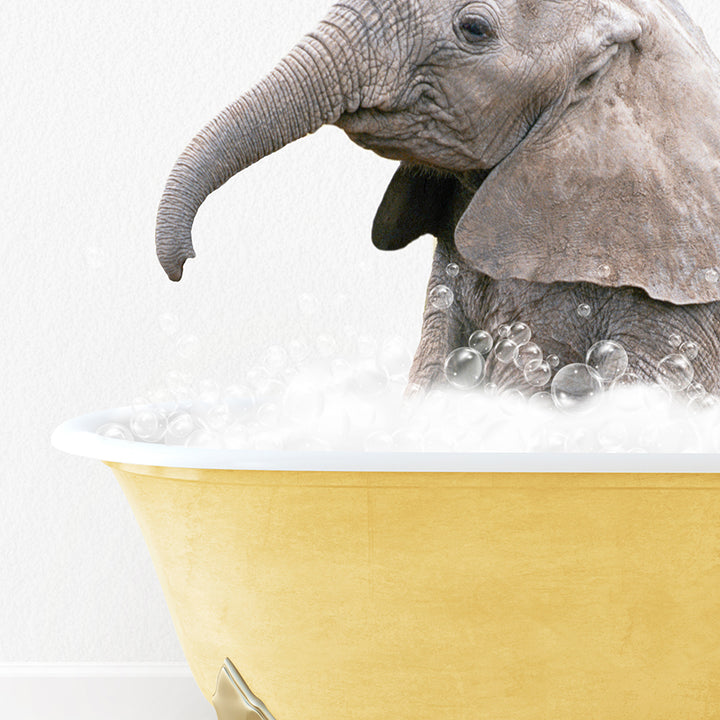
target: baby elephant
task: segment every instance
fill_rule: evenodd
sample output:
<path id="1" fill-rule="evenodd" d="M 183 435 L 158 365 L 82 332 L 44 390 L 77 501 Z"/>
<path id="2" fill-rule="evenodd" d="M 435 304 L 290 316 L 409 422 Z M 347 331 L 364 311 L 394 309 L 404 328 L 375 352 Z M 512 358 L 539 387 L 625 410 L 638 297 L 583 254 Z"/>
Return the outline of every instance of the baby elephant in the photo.
<path id="1" fill-rule="evenodd" d="M 194 256 L 190 231 L 199 206 L 209 194 L 250 164 L 328 123 L 340 126 L 354 142 L 401 163 L 378 210 L 371 237 L 378 248 L 395 251 L 427 232 L 438 237 L 420 343 L 411 371 L 411 382 L 426 385 L 443 378 L 443 362 L 452 348 L 467 345 L 470 332 L 521 319 L 532 327 L 536 343 L 566 363 L 583 361 L 588 347 L 602 338 L 616 340 L 628 350 L 631 373 L 654 381 L 659 361 L 674 350 L 670 338 L 676 334 L 699 345 L 694 377 L 712 393 L 719 393 L 720 337 L 720 65 L 699 30 L 674 0 L 344 0 L 260 82 L 208 124 L 182 153 L 168 180 L 158 213 L 156 238 L 157 254 L 171 280 L 180 280 L 185 259 Z M 504 386 L 516 383 L 518 370 L 490 358 L 487 380 Z M 431 303 L 433 289 L 441 284 L 453 287 L 456 301 L 446 310 Z M 457 263 L 460 275 L 449 280 L 445 267 Z"/>

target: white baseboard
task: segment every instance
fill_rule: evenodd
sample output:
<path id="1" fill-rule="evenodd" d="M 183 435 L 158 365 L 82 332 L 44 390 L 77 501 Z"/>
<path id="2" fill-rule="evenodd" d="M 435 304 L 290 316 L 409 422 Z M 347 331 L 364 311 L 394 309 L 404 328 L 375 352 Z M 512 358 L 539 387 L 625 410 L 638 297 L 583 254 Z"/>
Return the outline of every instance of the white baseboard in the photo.
<path id="1" fill-rule="evenodd" d="M 216 720 L 216 714 L 195 683 L 187 665 L 182 663 L 128 663 L 108 664 L 86 663 L 18 663 L 0 664 L 0 717 L 9 720 Z"/>

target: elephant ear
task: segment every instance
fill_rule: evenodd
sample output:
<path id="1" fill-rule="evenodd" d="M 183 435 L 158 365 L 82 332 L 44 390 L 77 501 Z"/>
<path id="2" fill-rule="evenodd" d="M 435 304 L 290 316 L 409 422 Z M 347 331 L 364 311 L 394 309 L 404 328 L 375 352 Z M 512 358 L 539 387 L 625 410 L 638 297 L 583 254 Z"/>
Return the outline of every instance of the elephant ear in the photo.
<path id="1" fill-rule="evenodd" d="M 456 247 L 472 266 L 496 279 L 512 277 L 541 282 L 586 281 L 607 286 L 633 286 L 645 289 L 651 297 L 681 305 L 720 300 L 716 271 L 720 271 L 720 69 L 701 33 L 672 0 L 628 0 L 620 8 L 640 18 L 640 31 L 632 42 L 617 42 L 617 52 L 602 74 L 575 77 L 573 100 L 558 119 L 538 126 L 495 168 L 480 187 L 456 227 Z M 595 33 L 601 47 L 623 33 L 617 28 Z"/>
<path id="2" fill-rule="evenodd" d="M 452 176 L 440 174 L 428 169 L 401 163 L 386 191 L 375 218 L 372 231 L 373 244 L 378 248 L 384 250 L 396 250 L 404 247 L 417 238 L 425 234 L 437 235 L 450 221 L 450 204 L 459 181 Z"/>

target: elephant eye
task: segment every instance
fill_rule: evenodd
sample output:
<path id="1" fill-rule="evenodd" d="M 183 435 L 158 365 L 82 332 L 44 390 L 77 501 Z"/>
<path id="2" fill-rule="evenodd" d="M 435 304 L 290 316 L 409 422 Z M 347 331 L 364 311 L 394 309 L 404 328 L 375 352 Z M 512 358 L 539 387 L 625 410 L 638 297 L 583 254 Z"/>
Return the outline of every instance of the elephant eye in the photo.
<path id="1" fill-rule="evenodd" d="M 481 43 L 495 36 L 493 29 L 487 20 L 479 16 L 464 16 L 458 23 L 457 27 L 460 37 L 467 42 L 474 44 Z"/>

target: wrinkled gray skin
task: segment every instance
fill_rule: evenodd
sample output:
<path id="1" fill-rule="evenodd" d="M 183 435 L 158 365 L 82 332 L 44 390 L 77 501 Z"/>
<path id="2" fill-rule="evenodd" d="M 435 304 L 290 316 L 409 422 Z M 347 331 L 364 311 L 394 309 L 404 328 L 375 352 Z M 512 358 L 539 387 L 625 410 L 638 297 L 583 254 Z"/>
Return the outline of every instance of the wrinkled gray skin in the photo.
<path id="1" fill-rule="evenodd" d="M 158 257 L 171 280 L 180 280 L 185 259 L 194 256 L 190 234 L 195 214 L 206 196 L 253 162 L 326 124 L 338 124 L 353 141 L 401 164 L 378 211 L 372 234 L 376 247 L 395 251 L 427 232 L 439 238 L 429 285 L 451 284 L 457 300 L 447 312 L 426 305 L 421 339 L 409 380 L 424 386 L 443 379 L 443 360 L 453 348 L 466 345 L 471 332 L 520 319 L 528 323 L 545 354 L 556 353 L 563 363 L 582 362 L 589 347 L 599 339 L 616 339 L 629 351 L 631 372 L 653 381 L 658 361 L 673 350 L 668 340 L 673 331 L 700 344 L 700 355 L 694 363 L 696 379 L 715 394 L 720 390 L 720 286 L 706 280 L 706 269 L 720 266 L 720 68 L 701 34 L 674 0 L 348 0 L 334 6 L 315 31 L 304 38 L 263 81 L 226 109 L 199 133 L 180 157 L 168 181 L 159 209 L 156 239 Z M 518 370 L 489 360 L 488 380 L 505 387 L 519 383 Z M 460 265 L 460 275 L 450 283 L 444 271 L 449 261 Z M 575 311 L 581 302 L 591 305 L 592 316 L 583 319 Z"/>

